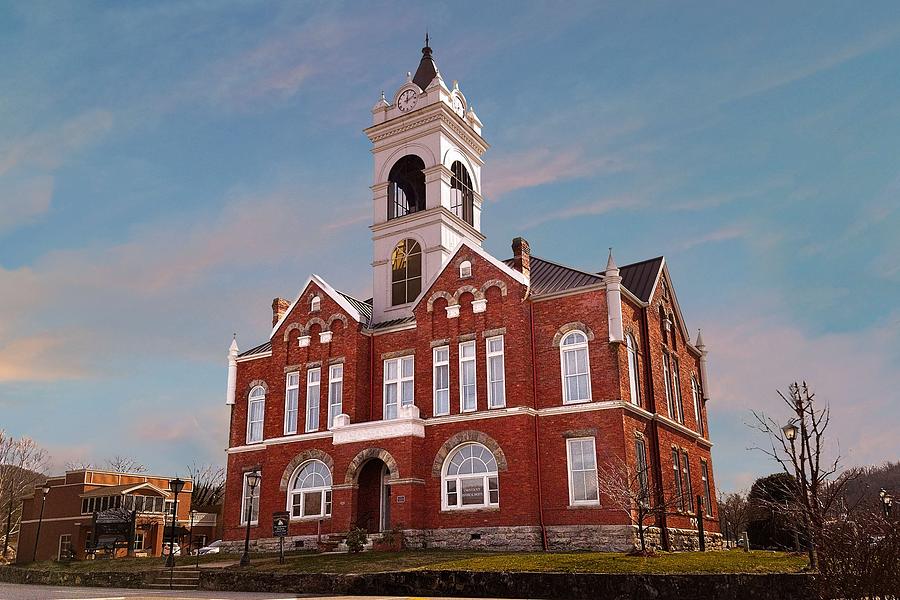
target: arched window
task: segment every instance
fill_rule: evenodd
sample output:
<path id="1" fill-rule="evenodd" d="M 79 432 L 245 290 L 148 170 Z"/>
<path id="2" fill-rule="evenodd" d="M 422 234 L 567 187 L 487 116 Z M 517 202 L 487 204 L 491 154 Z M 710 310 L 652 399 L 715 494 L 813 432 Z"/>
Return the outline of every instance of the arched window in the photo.
<path id="1" fill-rule="evenodd" d="M 406 239 L 399 242 L 391 254 L 392 288 L 392 299 L 391 304 L 395 306 L 411 302 L 420 294 L 422 285 L 422 251 L 419 243 L 412 239 Z"/>
<path id="2" fill-rule="evenodd" d="M 251 389 L 248 400 L 247 439 L 247 443 L 256 443 L 263 441 L 263 428 L 266 390 L 263 386 L 258 385 Z"/>
<path id="3" fill-rule="evenodd" d="M 626 344 L 628 356 L 628 368 L 631 402 L 637 406 L 641 406 L 639 366 L 636 343 L 632 334 L 626 334 Z"/>
<path id="4" fill-rule="evenodd" d="M 459 268 L 459 272 L 460 278 L 467 278 L 472 276 L 472 263 L 467 260 L 460 263 Z"/>
<path id="5" fill-rule="evenodd" d="M 320 460 L 310 460 L 300 466 L 291 480 L 288 496 L 288 508 L 292 518 L 319 517 L 331 515 L 332 500 L 331 496 L 332 476 L 328 467 Z"/>
<path id="6" fill-rule="evenodd" d="M 310 311 L 315 312 L 320 310 L 321 302 L 321 298 L 317 295 L 312 297 L 310 304 Z"/>
<path id="7" fill-rule="evenodd" d="M 499 505 L 498 469 L 496 459 L 489 449 L 479 443 L 468 443 L 458 447 L 449 454 L 445 462 L 443 477 L 443 505 L 445 509 L 464 509 Z"/>
<path id="8" fill-rule="evenodd" d="M 396 162 L 389 172 L 388 207 L 388 220 L 425 209 L 425 165 L 420 157 L 413 155 L 406 155 Z"/>
<path id="9" fill-rule="evenodd" d="M 560 345 L 561 361 L 563 380 L 563 399 L 564 403 L 586 402 L 591 400 L 590 378 L 588 354 L 588 343 L 587 336 L 578 329 L 567 334 L 562 340 Z"/>
<path id="10" fill-rule="evenodd" d="M 474 193 L 471 179 L 468 172 L 463 164 L 459 161 L 454 161 L 451 168 L 453 174 L 451 181 L 451 212 L 471 225 L 473 225 L 473 217 Z"/>
<path id="11" fill-rule="evenodd" d="M 701 401 L 701 392 L 700 387 L 695 376 L 691 375 L 691 380 L 692 396 L 695 416 L 697 424 L 697 432 L 704 436 Z"/>

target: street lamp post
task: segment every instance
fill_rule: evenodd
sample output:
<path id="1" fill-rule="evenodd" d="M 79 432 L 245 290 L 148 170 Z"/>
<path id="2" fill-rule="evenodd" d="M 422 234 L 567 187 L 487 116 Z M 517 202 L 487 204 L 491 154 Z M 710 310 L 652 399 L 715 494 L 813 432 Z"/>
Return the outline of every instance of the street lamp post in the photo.
<path id="1" fill-rule="evenodd" d="M 189 538 L 188 549 L 188 555 L 190 556 L 192 551 L 193 545 L 193 532 L 192 532 L 194 524 L 194 520 L 196 512 L 193 507 L 189 512 L 190 520 Z"/>
<path id="2" fill-rule="evenodd" d="M 893 497 L 883 488 L 879 491 L 879 498 L 881 502 L 883 514 L 886 519 L 890 517 L 892 512 Z"/>
<path id="3" fill-rule="evenodd" d="M 166 563 L 166 567 L 173 569 L 175 565 L 174 550 L 177 511 L 178 495 L 182 490 L 186 482 L 178 478 L 175 479 L 169 481 L 170 487 L 174 495 L 174 498 L 172 514 L 172 521 L 169 550 Z"/>
<path id="4" fill-rule="evenodd" d="M 36 562 L 36 557 L 40 535 L 41 528 L 45 502 L 51 488 L 45 484 L 42 489 L 42 497 L 41 506 L 37 528 L 33 553 L 32 562 Z"/>
<path id="5" fill-rule="evenodd" d="M 249 500 L 246 513 L 246 530 L 244 551 L 240 560 L 240 566 L 244 567 L 250 564 L 249 546 L 253 501 L 255 490 L 260 480 L 260 475 L 258 471 L 253 471 L 247 475 L 247 484 L 249 487 Z"/>

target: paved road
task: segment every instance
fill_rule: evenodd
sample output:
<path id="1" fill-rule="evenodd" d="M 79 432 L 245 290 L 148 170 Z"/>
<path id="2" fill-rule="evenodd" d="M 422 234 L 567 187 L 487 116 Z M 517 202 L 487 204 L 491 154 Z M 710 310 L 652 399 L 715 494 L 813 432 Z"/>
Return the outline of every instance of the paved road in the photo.
<path id="1" fill-rule="evenodd" d="M 322 600 L 426 600 L 426 599 L 392 596 L 375 596 L 357 597 L 343 596 L 337 597 L 309 595 L 269 594 L 233 592 L 191 592 L 179 591 L 133 590 L 102 588 L 64 587 L 6 584 L 0 583 L 0 600 L 195 600 L 199 599 L 214 600 L 292 600 L 299 598 Z"/>

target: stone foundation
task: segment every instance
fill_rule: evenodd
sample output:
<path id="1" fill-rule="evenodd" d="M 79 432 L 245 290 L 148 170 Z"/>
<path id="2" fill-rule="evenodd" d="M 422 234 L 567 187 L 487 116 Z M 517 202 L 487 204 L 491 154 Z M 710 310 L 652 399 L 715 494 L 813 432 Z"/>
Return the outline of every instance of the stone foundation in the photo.
<path id="1" fill-rule="evenodd" d="M 541 527 L 531 526 L 513 527 L 450 528 L 444 529 L 420 530 L 407 529 L 400 532 L 406 547 L 410 549 L 450 549 L 496 551 L 542 551 Z M 571 526 L 546 526 L 548 550 L 558 552 L 587 550 L 613 552 L 626 552 L 640 546 L 637 527 L 626 525 L 571 525 Z M 669 534 L 672 551 L 699 551 L 699 536 L 697 530 L 669 528 Z M 284 542 L 285 551 L 317 550 L 317 536 L 287 536 Z M 250 542 L 250 552 L 273 552 L 279 549 L 279 538 L 261 538 Z M 661 549 L 661 533 L 657 527 L 646 527 L 645 532 L 646 547 L 653 549 Z M 720 550 L 724 548 L 722 534 L 705 532 L 707 550 Z M 243 552 L 244 540 L 230 540 L 223 543 L 223 552 Z"/>

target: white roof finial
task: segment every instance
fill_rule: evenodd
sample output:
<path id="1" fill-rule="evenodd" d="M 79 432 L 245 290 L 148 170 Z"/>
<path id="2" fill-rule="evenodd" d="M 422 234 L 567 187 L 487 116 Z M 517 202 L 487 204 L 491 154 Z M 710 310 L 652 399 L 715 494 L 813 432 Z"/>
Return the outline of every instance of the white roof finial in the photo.
<path id="1" fill-rule="evenodd" d="M 230 344 L 229 351 L 229 355 L 235 355 L 238 353 L 239 349 L 238 345 L 236 341 L 236 333 L 234 333 L 232 343 Z"/>
<path id="2" fill-rule="evenodd" d="M 407 83 L 412 81 L 412 74 L 409 70 L 406 75 L 406 79 Z"/>
<path id="3" fill-rule="evenodd" d="M 704 341 L 702 335 L 702 330 L 698 329 L 698 332 L 695 345 L 697 349 L 701 350 L 702 351 L 705 347 Z"/>
<path id="4" fill-rule="evenodd" d="M 619 270 L 616 264 L 613 256 L 612 247 L 609 248 L 608 260 L 606 268 L 606 272 L 615 270 Z"/>

